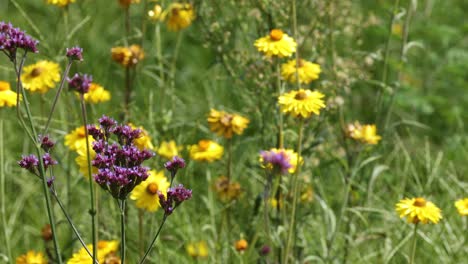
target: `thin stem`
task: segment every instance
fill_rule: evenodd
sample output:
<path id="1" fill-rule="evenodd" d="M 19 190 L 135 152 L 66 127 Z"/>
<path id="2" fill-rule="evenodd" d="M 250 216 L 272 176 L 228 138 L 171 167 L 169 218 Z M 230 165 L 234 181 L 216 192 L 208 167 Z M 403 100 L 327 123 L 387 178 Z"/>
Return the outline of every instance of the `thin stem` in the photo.
<path id="1" fill-rule="evenodd" d="M 182 30 L 177 33 L 176 47 L 175 45 L 173 60 L 172 61 L 170 74 L 171 78 L 171 103 L 171 110 L 173 110 L 173 105 L 174 101 L 173 98 L 175 86 L 175 78 L 177 61 L 180 48 L 183 36 Z"/>
<path id="2" fill-rule="evenodd" d="M 26 132 L 27 134 L 30 138 L 32 142 L 35 142 L 35 138 L 32 133 L 28 128 L 24 120 L 22 115 L 20 106 L 22 90 L 23 90 L 21 79 L 21 74 L 26 58 L 27 53 L 25 52 L 19 64 L 19 66 L 17 65 L 17 61 L 16 57 L 13 61 L 15 71 L 17 79 L 16 90 L 17 95 L 16 102 L 16 108 L 18 120 L 19 120 L 21 125 Z"/>
<path id="3" fill-rule="evenodd" d="M 161 231 L 167 219 L 167 215 L 164 215 L 161 225 L 159 227 L 157 232 L 150 245 L 145 253 L 143 257 L 139 263 L 139 264 L 143 264 L 151 250 L 152 250 L 153 246 Z"/>
<path id="4" fill-rule="evenodd" d="M 121 259 L 121 263 L 125 263 L 125 256 L 126 258 L 125 249 L 126 245 L 125 240 L 125 210 L 126 200 L 122 200 L 119 202 L 120 206 L 120 215 L 121 233 L 121 240 L 120 247 Z"/>
<path id="5" fill-rule="evenodd" d="M 131 68 L 127 67 L 125 69 L 125 83 L 124 108 L 124 115 L 123 119 L 124 121 L 128 121 L 130 117 L 130 110 L 131 92 L 131 86 L 130 69 Z"/>
<path id="6" fill-rule="evenodd" d="M 297 165 L 295 173 L 292 179 L 293 196 L 293 200 L 291 216 L 290 225 L 289 224 L 288 234 L 283 263 L 287 264 L 289 260 L 289 252 L 294 234 L 295 234 L 295 224 L 296 212 L 298 192 L 298 176 L 300 172 L 301 164 L 300 160 L 302 149 L 303 127 L 304 123 L 304 119 L 301 119 L 299 125 L 298 132 L 297 155 L 298 155 L 297 160 Z"/>
<path id="7" fill-rule="evenodd" d="M 296 0 L 292 0 L 292 10 L 293 28 L 293 32 L 294 38 L 296 41 L 297 43 L 298 39 L 298 35 L 297 18 L 297 13 Z M 300 63 L 299 48 L 299 42 L 298 45 L 296 49 L 295 57 L 296 61 L 296 69 L 295 73 L 296 83 L 296 87 L 299 91 L 300 87 L 299 70 Z"/>
<path id="8" fill-rule="evenodd" d="M 91 163 L 90 148 L 88 132 L 87 127 L 87 119 L 86 106 L 84 100 L 84 95 L 80 94 L 81 113 L 83 118 L 83 122 L 85 134 L 86 146 L 87 159 L 88 167 L 88 173 L 89 187 L 91 208 L 89 212 L 91 216 L 92 237 L 92 241 L 93 249 L 96 249 L 97 244 L 96 223 L 96 219 L 95 217 L 97 213 L 95 205 L 96 201 L 95 202 L 95 197 L 93 185 L 92 170 Z M 93 254 L 93 263 L 95 263 L 97 259 L 98 252 L 99 251 L 95 250 L 95 254 Z"/>
<path id="9" fill-rule="evenodd" d="M 414 223 L 413 240 L 412 247 L 411 258 L 409 264 L 414 264 L 415 255 L 416 253 L 417 235 L 418 223 L 416 223 L 415 225 Z"/>
<path id="10" fill-rule="evenodd" d="M 8 258 L 9 261 L 13 261 L 10 244 L 8 228 L 6 218 L 6 210 L 5 205 L 6 201 L 5 196 L 5 185 L 4 162 L 4 149 L 3 138 L 4 140 L 3 133 L 3 115 L 0 121 L 0 167 L 1 189 L 1 195 L 0 197 L 1 201 L 1 205 L 2 225 L 3 229 L 5 238 L 5 243 L 6 251 Z"/>
<path id="11" fill-rule="evenodd" d="M 138 244 L 139 248 L 139 252 L 140 256 L 142 256 L 144 252 L 144 240 L 143 236 L 144 230 L 144 222 L 143 224 L 144 216 L 144 210 L 142 209 L 138 209 L 138 226 L 139 240 Z"/>
<path id="12" fill-rule="evenodd" d="M 130 16 L 129 9 L 130 11 L 130 6 L 124 8 L 125 24 L 125 39 L 127 46 L 128 44 L 128 43 L 130 32 Z"/>
<path id="13" fill-rule="evenodd" d="M 227 170 L 227 174 L 228 182 L 230 182 L 232 174 L 232 141 L 232 137 L 230 140 L 229 138 L 227 143 L 228 147 L 228 155 Z"/>
<path id="14" fill-rule="evenodd" d="M 45 135 L 47 132 L 50 125 L 51 120 L 60 95 L 63 89 L 65 80 L 68 76 L 73 60 L 69 60 L 65 71 L 62 77 L 59 88 L 58 89 L 53 102 L 44 130 L 43 134 Z"/>
<path id="15" fill-rule="evenodd" d="M 161 93 L 160 97 L 161 99 L 159 103 L 162 107 L 165 101 L 166 88 L 165 81 L 163 63 L 162 51 L 161 44 L 161 36 L 160 23 L 157 23 L 155 27 L 156 57 L 157 57 L 159 74 L 160 81 Z"/>
<path id="16" fill-rule="evenodd" d="M 283 118 L 280 107 L 279 109 L 278 107 L 278 141 L 277 146 L 278 144 L 278 149 L 282 149 L 284 146 L 283 124 Z M 279 96 L 282 94 L 281 79 L 281 75 L 280 62 L 278 59 L 276 62 L 276 75 L 277 79 L 276 80 L 277 96 Z"/>

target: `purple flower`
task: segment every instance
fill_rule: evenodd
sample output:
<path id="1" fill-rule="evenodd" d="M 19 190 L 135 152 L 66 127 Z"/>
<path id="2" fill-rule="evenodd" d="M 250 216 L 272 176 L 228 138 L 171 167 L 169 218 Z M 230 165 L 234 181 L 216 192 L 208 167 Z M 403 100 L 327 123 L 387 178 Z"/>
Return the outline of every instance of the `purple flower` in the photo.
<path id="1" fill-rule="evenodd" d="M 53 184 L 55 180 L 55 178 L 53 175 L 51 178 L 47 178 L 47 186 L 50 188 Z"/>
<path id="2" fill-rule="evenodd" d="M 46 171 L 48 167 L 51 166 L 58 164 L 58 162 L 56 160 L 52 159 L 52 158 L 49 153 L 45 153 L 42 158 L 43 160 L 44 168 Z"/>
<path id="3" fill-rule="evenodd" d="M 165 216 L 171 215 L 173 211 L 183 202 L 191 198 L 192 196 L 192 190 L 184 188 L 182 184 L 181 184 L 176 187 L 167 189 L 167 197 L 166 197 L 160 192 L 158 192 L 159 200 L 159 202 L 161 206 L 164 210 L 165 212 Z"/>
<path id="4" fill-rule="evenodd" d="M 271 248 L 267 245 L 265 245 L 260 249 L 259 253 L 261 256 L 265 256 L 269 254 L 271 252 Z"/>
<path id="5" fill-rule="evenodd" d="M 0 50 L 3 50 L 12 61 L 16 56 L 16 52 L 18 49 L 22 49 L 26 52 L 31 52 L 38 53 L 37 47 L 38 41 L 34 39 L 23 31 L 18 28 L 14 28 L 11 23 L 5 23 L 3 20 L 0 24 Z"/>
<path id="6" fill-rule="evenodd" d="M 92 76 L 90 76 L 86 74 L 80 74 L 76 73 L 71 79 L 67 78 L 69 85 L 70 90 L 73 90 L 81 94 L 84 94 L 88 92 L 92 81 Z"/>
<path id="7" fill-rule="evenodd" d="M 178 170 L 179 169 L 184 168 L 186 165 L 185 160 L 177 156 L 174 156 L 171 161 L 166 162 L 164 165 L 164 166 L 167 170 L 171 172 L 171 177 L 174 178 Z"/>
<path id="8" fill-rule="evenodd" d="M 18 162 L 19 166 L 25 169 L 26 169 L 32 173 L 38 175 L 38 173 L 37 168 L 39 164 L 39 160 L 38 159 L 35 155 L 32 154 L 28 156 L 23 156 L 21 160 L 19 161 Z"/>
<path id="9" fill-rule="evenodd" d="M 69 59 L 74 60 L 83 61 L 83 57 L 82 55 L 83 49 L 77 46 L 72 48 L 67 48 L 66 51 L 66 55 Z"/>
<path id="10" fill-rule="evenodd" d="M 270 151 L 262 151 L 261 150 L 260 155 L 263 161 L 262 162 L 265 167 L 274 171 L 278 171 L 282 174 L 286 174 L 288 171 L 292 166 L 290 162 L 290 158 L 288 154 L 283 150 L 276 151 L 272 150 Z"/>
<path id="11" fill-rule="evenodd" d="M 48 152 L 54 147 L 55 143 L 50 139 L 48 135 L 45 136 L 39 135 L 39 140 L 41 144 L 41 148 L 45 151 Z"/>

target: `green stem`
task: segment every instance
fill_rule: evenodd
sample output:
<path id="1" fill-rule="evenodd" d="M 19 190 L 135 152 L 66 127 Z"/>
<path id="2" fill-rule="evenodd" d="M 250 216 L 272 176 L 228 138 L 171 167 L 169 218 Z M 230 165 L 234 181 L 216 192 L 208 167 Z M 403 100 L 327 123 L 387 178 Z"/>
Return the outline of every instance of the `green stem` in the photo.
<path id="1" fill-rule="evenodd" d="M 293 200 L 291 216 L 290 225 L 289 224 L 288 234 L 283 263 L 287 264 L 289 260 L 289 253 L 293 237 L 295 233 L 295 227 L 296 209 L 297 205 L 298 187 L 298 178 L 300 171 L 301 165 L 300 160 L 302 149 L 302 145 L 303 129 L 304 119 L 301 119 L 299 124 L 298 135 L 297 154 L 298 156 L 297 161 L 297 165 L 295 173 L 292 179 Z"/>
<path id="2" fill-rule="evenodd" d="M 292 0 L 292 10 L 293 28 L 293 32 L 294 38 L 296 41 L 297 43 L 298 39 L 298 35 L 297 18 L 297 13 L 296 0 Z M 298 91 L 300 88 L 299 69 L 300 62 L 299 47 L 299 42 L 296 49 L 295 57 L 296 61 L 296 69 L 295 73 L 296 81 L 296 87 Z"/>
<path id="3" fill-rule="evenodd" d="M 0 197 L 1 201 L 1 205 L 2 225 L 3 229 L 5 238 L 5 244 L 6 252 L 8 257 L 8 261 L 13 261 L 10 244 L 9 237 L 9 233 L 6 218 L 6 214 L 5 201 L 6 203 L 5 194 L 5 184 L 4 163 L 5 165 L 4 158 L 4 143 L 3 138 L 4 140 L 3 133 L 3 115 L 0 121 L 0 167 L 1 189 L 1 195 Z"/>
<path id="4" fill-rule="evenodd" d="M 143 264 L 151 250 L 152 250 L 153 246 L 157 239 L 167 219 L 167 215 L 164 215 L 161 225 L 159 227 L 157 232 L 150 245 L 145 253 L 143 257 L 139 263 L 139 264 Z"/>
<path id="5" fill-rule="evenodd" d="M 161 43 L 161 36 L 160 23 L 157 23 L 155 27 L 156 57 L 157 57 L 159 74 L 160 80 L 161 93 L 160 96 L 161 100 L 158 105 L 161 105 L 160 109 L 164 109 L 162 107 L 165 102 L 166 89 L 164 73 L 163 62 L 162 52 Z"/>
<path id="6" fill-rule="evenodd" d="M 227 170 L 227 174 L 228 182 L 230 182 L 232 174 L 232 143 L 232 139 L 228 139 L 227 146 L 228 144 L 228 155 Z"/>
<path id="7" fill-rule="evenodd" d="M 130 111 L 131 91 L 131 86 L 130 69 L 131 68 L 127 67 L 125 69 L 125 83 L 124 108 L 123 121 L 126 122 L 129 120 L 130 116 Z"/>
<path id="8" fill-rule="evenodd" d="M 174 101 L 173 98 L 175 87 L 175 82 L 176 66 L 179 52 L 182 40 L 183 35 L 182 31 L 179 31 L 177 34 L 176 46 L 175 47 L 174 54 L 170 70 L 171 82 L 171 106 L 171 110 L 173 110 L 173 105 Z"/>
<path id="9" fill-rule="evenodd" d="M 282 113 L 280 108 L 278 108 L 278 141 L 277 145 L 278 149 L 282 149 L 284 147 L 284 143 L 283 124 L 283 118 Z M 281 79 L 281 75 L 280 62 L 278 59 L 276 62 L 276 74 L 277 80 L 276 78 L 277 97 L 278 97 L 282 94 Z"/>
<path id="10" fill-rule="evenodd" d="M 144 216 L 144 210 L 142 209 L 138 209 L 138 226 L 139 240 L 138 244 L 140 257 L 141 256 L 142 256 L 144 252 L 144 240 L 143 236 L 144 230 L 144 222 L 143 224 Z"/>
<path id="11" fill-rule="evenodd" d="M 414 261 L 416 252 L 417 232 L 418 224 L 417 222 L 414 226 L 413 237 L 412 250 L 411 254 L 411 258 L 409 264 L 414 264 Z"/>
<path id="12" fill-rule="evenodd" d="M 125 235 L 125 210 L 126 200 L 121 200 L 119 204 L 120 204 L 120 215 L 121 233 L 121 240 L 120 247 L 121 259 L 121 263 L 125 263 L 125 258 L 126 256 L 125 251 L 126 245 L 125 240 L 126 242 Z"/>
<path id="13" fill-rule="evenodd" d="M 97 232 L 96 223 L 96 217 L 95 217 L 97 213 L 95 205 L 96 202 L 95 197 L 93 185 L 92 171 L 91 162 L 89 138 L 87 128 L 87 116 L 85 103 L 83 94 L 80 94 L 81 113 L 82 115 L 85 134 L 86 146 L 87 159 L 88 167 L 89 193 L 90 191 L 90 205 L 91 207 L 89 212 L 91 216 L 92 241 L 93 249 L 97 248 L 97 237 L 96 230 Z M 97 259 L 98 252 L 96 249 L 93 255 L 93 263 L 95 263 Z"/>

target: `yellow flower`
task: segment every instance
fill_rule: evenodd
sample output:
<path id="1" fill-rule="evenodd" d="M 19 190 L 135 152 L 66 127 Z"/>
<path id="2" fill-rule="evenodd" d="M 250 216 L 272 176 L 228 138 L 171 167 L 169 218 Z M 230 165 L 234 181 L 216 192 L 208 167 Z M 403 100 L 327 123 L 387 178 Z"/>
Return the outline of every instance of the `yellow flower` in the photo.
<path id="1" fill-rule="evenodd" d="M 86 149 L 86 143 L 85 130 L 84 126 L 81 126 L 72 131 L 68 134 L 65 137 L 65 146 L 69 147 L 70 150 L 75 150 Z M 89 135 L 88 136 L 88 140 L 90 144 L 94 141 L 93 137 Z"/>
<path id="2" fill-rule="evenodd" d="M 25 254 L 20 256 L 16 259 L 16 264 L 47 264 L 48 262 L 44 256 L 41 252 L 29 251 Z"/>
<path id="3" fill-rule="evenodd" d="M 283 79 L 291 83 L 297 83 L 296 74 L 296 70 L 298 75 L 300 83 L 304 84 L 308 84 L 313 81 L 319 78 L 321 71 L 320 65 L 300 59 L 299 62 L 298 68 L 296 68 L 297 63 L 295 59 L 294 59 L 282 65 L 281 72 Z"/>
<path id="4" fill-rule="evenodd" d="M 195 13 L 192 5 L 187 3 L 186 4 L 178 3 L 172 3 L 168 8 L 161 16 L 161 19 L 166 21 L 167 27 L 168 25 L 169 30 L 174 31 L 178 31 L 187 27 L 194 21 L 195 17 Z"/>
<path id="5" fill-rule="evenodd" d="M 137 185 L 131 193 L 130 198 L 131 199 L 136 201 L 136 207 L 152 212 L 156 211 L 160 206 L 159 201 L 158 190 L 166 196 L 167 189 L 169 188 L 170 184 L 164 175 L 163 171 L 158 172 L 152 169 L 149 173 L 149 177 L 144 181 Z"/>
<path id="6" fill-rule="evenodd" d="M 290 149 L 281 149 L 273 148 L 269 150 L 277 153 L 283 152 L 284 153 L 288 156 L 289 160 L 289 164 L 291 165 L 291 168 L 288 169 L 288 172 L 292 174 L 293 173 L 295 172 L 298 164 L 298 155 L 294 150 Z M 259 159 L 260 164 L 263 164 L 263 158 L 260 154 Z M 303 164 L 303 159 L 301 156 L 299 159 L 300 164 Z M 267 169 L 273 169 L 268 167 L 267 167 Z"/>
<path id="7" fill-rule="evenodd" d="M 197 242 L 190 243 L 186 246 L 186 250 L 187 254 L 194 258 L 200 257 L 198 258 L 204 258 L 208 256 L 208 246 L 206 242 L 204 241 L 201 241 Z"/>
<path id="8" fill-rule="evenodd" d="M 119 0 L 120 5 L 125 8 L 127 8 L 132 4 L 136 4 L 140 3 L 140 0 Z"/>
<path id="9" fill-rule="evenodd" d="M 98 263 L 120 263 L 120 259 L 118 259 L 115 255 L 118 249 L 119 242 L 115 240 L 111 241 L 106 241 L 100 240 L 102 241 L 98 241 L 97 245 L 98 251 L 97 249 Z M 77 252 L 73 254 L 72 258 L 67 261 L 67 264 L 88 264 L 93 261 L 89 255 L 84 247 Z M 92 243 L 86 246 L 91 251 L 89 252 L 94 253 Z"/>
<path id="10" fill-rule="evenodd" d="M 240 252 L 244 252 L 248 247 L 248 242 L 244 239 L 239 239 L 241 240 L 236 241 L 235 245 L 235 249 Z"/>
<path id="11" fill-rule="evenodd" d="M 100 85 L 96 83 L 91 83 L 90 87 L 88 92 L 84 94 L 84 100 L 87 102 L 95 104 L 97 103 L 109 101 L 111 97 L 110 92 L 106 90 Z"/>
<path id="12" fill-rule="evenodd" d="M 162 142 L 157 150 L 158 155 L 159 155 L 167 159 L 171 159 L 175 156 L 179 156 L 179 151 L 181 151 L 183 147 L 181 146 L 177 146 L 175 141 L 173 140 L 169 141 L 164 141 Z"/>
<path id="13" fill-rule="evenodd" d="M 151 138 L 146 130 L 141 126 L 137 127 L 131 123 L 129 123 L 129 126 L 133 129 L 139 129 L 141 132 L 138 138 L 136 138 L 133 142 L 136 147 L 141 150 L 146 149 L 152 150 L 154 147 L 151 141 Z"/>
<path id="14" fill-rule="evenodd" d="M 125 67 L 132 67 L 136 65 L 140 61 L 144 59 L 145 55 L 142 48 L 138 45 L 132 45 L 129 47 L 115 47 L 111 49 L 112 57 L 113 60 Z"/>
<path id="15" fill-rule="evenodd" d="M 229 202 L 237 199 L 240 195 L 242 191 L 241 192 L 241 187 L 239 183 L 231 181 L 226 177 L 222 176 L 215 180 L 215 181 L 213 185 L 213 188 L 222 202 Z"/>
<path id="16" fill-rule="evenodd" d="M 79 167 L 79 169 L 80 173 L 84 175 L 87 179 L 89 177 L 88 166 L 87 151 L 85 147 L 75 150 L 78 155 L 75 159 L 75 161 Z M 91 148 L 89 149 L 90 155 L 90 160 L 92 161 L 96 156 L 96 155 L 95 151 Z M 98 168 L 91 166 L 91 172 L 92 174 L 96 174 L 98 172 Z"/>
<path id="17" fill-rule="evenodd" d="M 46 0 L 47 4 L 54 5 L 56 5 L 60 7 L 65 7 L 71 3 L 73 3 L 76 1 L 74 0 Z"/>
<path id="18" fill-rule="evenodd" d="M 289 113 L 296 117 L 309 118 L 312 114 L 319 115 L 320 113 L 320 109 L 324 108 L 325 104 L 323 100 L 324 95 L 318 91 L 314 91 L 301 89 L 299 90 L 293 90 L 278 97 L 278 102 L 283 113 Z"/>
<path id="19" fill-rule="evenodd" d="M 4 107 L 5 106 L 9 107 L 16 106 L 17 94 L 16 92 L 11 91 L 11 88 L 9 83 L 4 81 L 0 81 L 0 107 Z"/>
<path id="20" fill-rule="evenodd" d="M 416 224 L 420 222 L 424 224 L 428 223 L 429 221 L 433 223 L 437 224 L 442 217 L 441 214 L 441 210 L 431 202 L 427 201 L 423 198 L 417 197 L 419 198 L 415 198 L 409 199 L 408 198 L 400 200 L 400 202 L 396 204 L 396 210 L 400 217 L 400 218 L 407 217 L 407 222 Z"/>
<path id="21" fill-rule="evenodd" d="M 276 56 L 281 58 L 286 57 L 290 57 L 296 50 L 297 44 L 294 39 L 290 37 L 281 30 L 279 29 L 272 29 L 269 35 L 256 40 L 254 44 L 258 51 L 264 53 L 268 57 Z"/>
<path id="22" fill-rule="evenodd" d="M 381 138 L 377 133 L 377 129 L 375 125 L 362 125 L 358 122 L 357 121 L 353 124 L 348 124 L 346 133 L 350 138 L 363 142 L 363 143 L 375 145 L 376 144 L 381 140 Z"/>
<path id="23" fill-rule="evenodd" d="M 456 207 L 459 214 L 463 216 L 468 216 L 468 198 L 464 198 L 464 199 L 457 200 L 455 203 L 455 207 Z"/>
<path id="24" fill-rule="evenodd" d="M 32 92 L 36 92 L 45 93 L 50 89 L 54 88 L 57 83 L 60 79 L 60 69 L 58 64 L 53 62 L 47 61 L 40 61 L 32 65 L 27 66 L 23 69 L 23 73 L 21 76 L 21 81 L 25 89 Z"/>
<path id="25" fill-rule="evenodd" d="M 152 10 L 148 11 L 148 17 L 153 21 L 157 21 L 161 19 L 162 9 L 162 7 L 158 4 L 156 4 Z"/>
<path id="26" fill-rule="evenodd" d="M 210 127 L 210 130 L 221 136 L 223 136 L 226 138 L 232 138 L 233 133 L 240 135 L 244 132 L 243 131 L 247 126 L 250 121 L 246 118 L 239 115 L 227 113 L 223 111 L 218 111 L 214 109 L 211 109 L 210 113 L 207 119 Z"/>
<path id="27" fill-rule="evenodd" d="M 197 161 L 202 161 L 213 162 L 213 161 L 221 159 L 222 156 L 224 151 L 224 148 L 220 145 L 213 141 L 207 140 L 200 140 L 197 145 L 193 145 L 189 147 L 190 158 Z"/>

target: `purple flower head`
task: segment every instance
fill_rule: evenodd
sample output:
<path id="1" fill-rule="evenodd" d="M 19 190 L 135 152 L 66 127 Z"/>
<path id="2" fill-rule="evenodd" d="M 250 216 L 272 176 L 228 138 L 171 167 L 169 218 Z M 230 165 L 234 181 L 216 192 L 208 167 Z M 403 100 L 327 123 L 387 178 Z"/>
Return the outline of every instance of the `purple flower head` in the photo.
<path id="1" fill-rule="evenodd" d="M 38 41 L 34 39 L 23 31 L 18 28 L 14 28 L 11 23 L 6 23 L 2 21 L 0 24 L 0 50 L 3 50 L 12 61 L 16 56 L 16 52 L 18 49 L 22 49 L 26 52 L 31 52 L 38 53 L 37 47 Z"/>
<path id="2" fill-rule="evenodd" d="M 100 125 L 105 129 L 109 129 L 117 124 L 117 122 L 113 119 L 104 115 L 98 120 Z"/>
<path id="3" fill-rule="evenodd" d="M 28 156 L 23 156 L 21 160 L 19 161 L 18 162 L 19 166 L 25 169 L 26 169 L 32 173 L 38 175 L 38 173 L 37 168 L 39 164 L 39 160 L 38 159 L 35 155 L 32 154 Z"/>
<path id="4" fill-rule="evenodd" d="M 166 216 L 170 215 L 181 203 L 191 198 L 192 196 L 192 190 L 188 189 L 187 189 L 181 184 L 176 187 L 167 189 L 167 197 L 165 197 L 160 191 L 158 194 L 159 198 L 159 202 L 161 206 L 164 210 Z"/>
<path id="5" fill-rule="evenodd" d="M 77 46 L 76 47 L 68 48 L 66 50 L 66 55 L 69 59 L 74 60 L 83 61 L 83 57 L 82 55 L 83 49 Z"/>
<path id="6" fill-rule="evenodd" d="M 282 174 L 284 174 L 288 173 L 288 171 L 292 166 L 290 162 L 290 158 L 288 154 L 283 150 L 276 151 L 272 150 L 270 151 L 261 151 L 260 154 L 262 161 L 263 165 L 268 169 L 270 169 L 274 171 L 278 171 Z"/>
<path id="7" fill-rule="evenodd" d="M 259 252 L 259 253 L 261 256 L 265 256 L 267 255 L 271 252 L 271 248 L 267 245 L 263 245 Z"/>
<path id="8" fill-rule="evenodd" d="M 77 92 L 81 94 L 84 94 L 88 92 L 92 81 L 92 76 L 90 76 L 86 74 L 80 74 L 76 73 L 71 79 L 67 78 L 69 85 L 69 89 Z"/>
<path id="9" fill-rule="evenodd" d="M 52 178 L 47 178 L 47 186 L 50 188 L 53 184 L 55 180 L 55 176 L 50 177 Z"/>
<path id="10" fill-rule="evenodd" d="M 54 147 L 55 143 L 55 142 L 52 141 L 48 135 L 42 136 L 43 135 L 39 135 L 39 142 L 41 143 L 41 147 L 44 151 L 48 152 Z"/>
<path id="11" fill-rule="evenodd" d="M 171 176 L 174 177 L 175 177 L 176 173 L 177 173 L 178 169 L 184 168 L 186 165 L 185 160 L 177 156 L 174 156 L 171 161 L 166 162 L 164 165 L 164 166 L 167 170 L 171 172 Z"/>
<path id="12" fill-rule="evenodd" d="M 95 140 L 103 139 L 104 135 L 101 130 L 94 125 L 87 125 L 87 127 L 88 135 L 92 136 Z"/>
<path id="13" fill-rule="evenodd" d="M 52 158 L 49 153 L 45 153 L 42 158 L 43 160 L 44 165 L 44 169 L 48 170 L 46 169 L 50 166 L 52 166 L 58 164 L 58 162 L 56 160 L 52 159 Z"/>
<path id="14" fill-rule="evenodd" d="M 127 125 L 118 125 L 113 127 L 113 129 L 111 129 L 111 133 L 115 134 L 118 138 L 118 140 L 121 145 L 128 145 L 132 144 L 134 140 L 141 136 L 141 130 L 139 129 L 134 129 L 131 127 Z"/>

